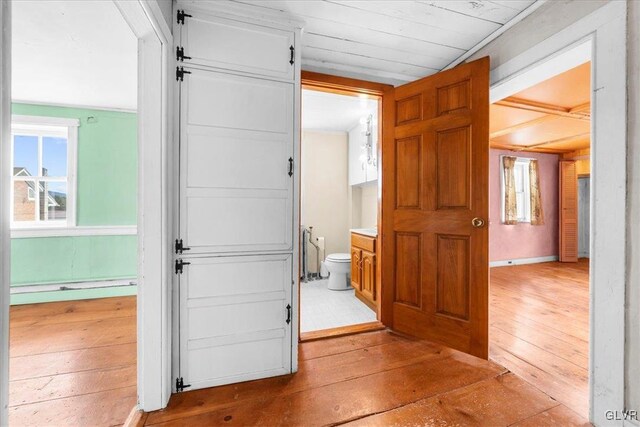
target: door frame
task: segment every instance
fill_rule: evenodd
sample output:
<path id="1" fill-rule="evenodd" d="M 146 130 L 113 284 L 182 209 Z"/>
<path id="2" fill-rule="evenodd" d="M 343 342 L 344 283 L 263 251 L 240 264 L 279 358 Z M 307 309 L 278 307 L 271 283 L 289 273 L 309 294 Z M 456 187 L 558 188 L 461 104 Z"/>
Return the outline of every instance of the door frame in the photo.
<path id="1" fill-rule="evenodd" d="M 626 2 L 611 2 L 571 25 L 492 70 L 491 75 L 491 102 L 501 99 L 576 65 L 581 56 L 588 54 L 592 62 L 591 171 L 590 280 L 589 371 L 590 421 L 596 425 L 612 423 L 606 414 L 621 413 L 625 408 L 625 291 L 627 262 L 625 256 L 626 226 L 627 115 L 626 94 L 627 72 L 626 47 Z"/>
<path id="2" fill-rule="evenodd" d="M 170 119 L 172 95 L 170 83 L 174 64 L 173 53 L 173 37 L 156 0 L 113 0 L 138 39 L 138 214 L 137 218 L 138 242 L 137 348 L 137 384 L 138 408 L 147 412 L 166 407 L 172 392 L 171 369 L 171 309 L 172 211 L 170 207 L 174 192 L 170 178 L 171 164 L 170 139 L 172 123 Z"/>
<path id="3" fill-rule="evenodd" d="M 155 0 L 113 0 L 138 39 L 138 270 L 137 326 L 138 408 L 148 411 L 165 408 L 171 393 L 170 350 L 170 219 L 169 201 L 171 196 L 167 156 L 170 127 L 169 117 L 171 94 L 169 83 L 172 63 L 172 35 Z M 0 5 L 0 133 L 1 138 L 0 157 L 0 262 L 2 269 L 0 291 L 0 425 L 8 425 L 10 265 L 9 186 L 11 171 L 10 149 L 11 95 L 11 1 L 2 1 Z M 153 329 L 145 325 L 159 325 Z"/>
<path id="4" fill-rule="evenodd" d="M 383 306 L 381 302 L 383 295 L 381 291 L 382 283 L 382 270 L 381 247 L 382 235 L 381 231 L 382 217 L 382 170 L 383 160 L 382 155 L 383 115 L 383 102 L 386 91 L 393 90 L 393 86 L 386 84 L 302 70 L 301 75 L 301 85 L 300 94 L 303 89 L 308 89 L 343 95 L 353 96 L 374 97 L 379 99 L 379 122 L 377 152 L 378 164 L 377 205 L 377 221 L 378 233 L 376 249 L 376 292 L 379 297 L 377 303 L 377 322 L 372 322 L 362 325 L 354 325 L 331 329 L 323 332 L 300 333 L 300 318 L 302 310 L 300 299 L 300 289 L 301 283 L 299 273 L 297 278 L 298 294 L 298 330 L 299 342 L 336 337 L 383 329 L 382 314 Z M 302 130 L 301 126 L 300 133 L 298 152 L 301 150 Z M 300 215 L 296 226 L 300 229 L 301 223 Z M 297 208 L 301 209 L 300 201 Z M 301 200 L 300 193 L 297 200 Z"/>

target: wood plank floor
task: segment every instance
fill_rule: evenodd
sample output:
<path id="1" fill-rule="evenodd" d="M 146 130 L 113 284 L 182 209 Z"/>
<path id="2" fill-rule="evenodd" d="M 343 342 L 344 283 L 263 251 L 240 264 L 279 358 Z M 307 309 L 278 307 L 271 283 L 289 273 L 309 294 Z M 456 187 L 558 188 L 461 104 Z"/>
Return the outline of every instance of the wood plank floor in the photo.
<path id="1" fill-rule="evenodd" d="M 101 299 L 11 306 L 10 314 L 10 397 L 9 420 L 11 426 L 103 426 L 122 425 L 136 402 L 136 297 L 119 297 Z"/>
<path id="2" fill-rule="evenodd" d="M 579 425 L 585 423 L 587 407 L 588 321 L 588 261 L 575 264 L 552 263 L 491 269 L 490 351 L 492 363 L 429 342 L 409 339 L 384 331 L 303 343 L 300 347 L 300 371 L 293 375 L 177 394 L 173 396 L 167 409 L 143 415 L 146 425 L 325 425 L 329 424 L 382 425 Z M 10 425 L 121 426 L 136 401 L 136 337 L 135 296 L 82 301 L 15 306 L 11 308 Z"/>
<path id="3" fill-rule="evenodd" d="M 589 308 L 589 261 L 583 258 L 577 263 L 549 263 L 491 268 L 490 305 L 490 358 L 582 416 L 588 418 L 588 364 Z"/>
<path id="4" fill-rule="evenodd" d="M 292 375 L 181 393 L 172 396 L 167 409 L 143 415 L 144 425 L 163 426 L 222 425 L 305 426 L 348 424 L 367 426 L 374 425 L 484 425 L 494 426 L 559 424 L 564 425 L 582 425 L 585 421 L 563 405 L 495 363 L 479 359 L 433 343 L 405 338 L 387 331 L 379 331 L 300 344 L 299 372 Z"/>

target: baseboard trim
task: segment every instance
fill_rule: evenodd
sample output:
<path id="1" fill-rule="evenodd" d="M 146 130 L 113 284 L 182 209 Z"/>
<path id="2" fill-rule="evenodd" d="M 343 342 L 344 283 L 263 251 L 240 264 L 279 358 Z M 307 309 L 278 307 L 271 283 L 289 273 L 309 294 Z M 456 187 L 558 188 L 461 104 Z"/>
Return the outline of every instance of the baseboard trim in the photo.
<path id="1" fill-rule="evenodd" d="M 490 267 L 497 267 L 515 265 L 535 264 L 536 263 L 553 262 L 558 261 L 558 256 L 547 256 L 543 257 L 524 258 L 509 260 L 491 261 L 489 264 Z"/>
<path id="2" fill-rule="evenodd" d="M 48 284 L 28 284 L 11 286 L 10 291 L 11 295 L 20 294 L 51 292 L 80 290 L 95 289 L 119 287 L 132 286 L 136 286 L 136 278 L 124 278 L 126 279 L 79 282 Z"/>
<path id="3" fill-rule="evenodd" d="M 11 239 L 30 238 L 61 237 L 96 236 L 114 236 L 137 235 L 137 226 L 82 226 L 70 227 L 32 228 L 26 229 L 15 228 L 11 230 Z"/>

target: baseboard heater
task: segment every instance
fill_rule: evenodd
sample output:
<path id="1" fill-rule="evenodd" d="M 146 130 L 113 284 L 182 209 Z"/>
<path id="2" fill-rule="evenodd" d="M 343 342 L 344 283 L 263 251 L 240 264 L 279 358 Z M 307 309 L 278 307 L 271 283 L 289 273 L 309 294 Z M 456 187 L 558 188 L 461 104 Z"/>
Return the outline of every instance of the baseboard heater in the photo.
<path id="1" fill-rule="evenodd" d="M 49 292 L 68 291 L 93 289 L 136 286 L 137 284 L 136 280 L 132 278 L 128 279 L 110 280 L 86 282 L 75 282 L 52 284 L 30 284 L 13 286 L 9 289 L 12 295 L 21 294 Z"/>
<path id="2" fill-rule="evenodd" d="M 558 256 L 544 256 L 542 257 L 526 258 L 522 258 L 509 260 L 491 261 L 489 264 L 490 267 L 496 267 L 514 265 L 520 265 L 550 262 L 558 261 Z"/>

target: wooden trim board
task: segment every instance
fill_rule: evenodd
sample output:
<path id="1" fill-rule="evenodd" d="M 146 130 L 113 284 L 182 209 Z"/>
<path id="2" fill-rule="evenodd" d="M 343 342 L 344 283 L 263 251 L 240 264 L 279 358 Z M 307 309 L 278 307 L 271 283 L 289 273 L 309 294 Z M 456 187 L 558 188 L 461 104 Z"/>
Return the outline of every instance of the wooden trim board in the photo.
<path id="1" fill-rule="evenodd" d="M 333 328 L 315 331 L 300 333 L 300 342 L 305 342 L 314 341 L 322 339 L 333 338 L 361 333 L 382 330 L 386 329 L 384 325 L 378 321 Z"/>

